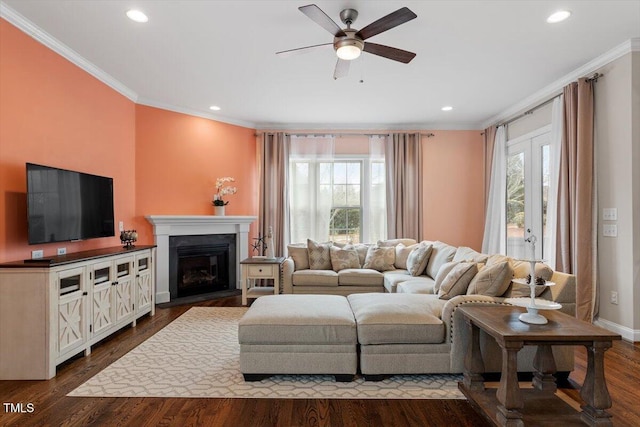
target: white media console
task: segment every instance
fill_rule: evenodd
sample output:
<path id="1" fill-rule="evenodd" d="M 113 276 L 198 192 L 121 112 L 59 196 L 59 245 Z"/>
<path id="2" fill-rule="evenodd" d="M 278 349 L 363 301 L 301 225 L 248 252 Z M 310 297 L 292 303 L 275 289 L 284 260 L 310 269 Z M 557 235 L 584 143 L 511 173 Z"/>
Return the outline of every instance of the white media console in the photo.
<path id="1" fill-rule="evenodd" d="M 0 380 L 27 380 L 50 379 L 56 375 L 56 366 L 79 353 L 90 354 L 92 345 L 127 325 L 135 326 L 137 318 L 148 313 L 155 314 L 155 246 L 140 246 L 127 249 L 116 247 L 75 253 L 57 257 L 44 262 L 14 262 L 0 265 Z"/>

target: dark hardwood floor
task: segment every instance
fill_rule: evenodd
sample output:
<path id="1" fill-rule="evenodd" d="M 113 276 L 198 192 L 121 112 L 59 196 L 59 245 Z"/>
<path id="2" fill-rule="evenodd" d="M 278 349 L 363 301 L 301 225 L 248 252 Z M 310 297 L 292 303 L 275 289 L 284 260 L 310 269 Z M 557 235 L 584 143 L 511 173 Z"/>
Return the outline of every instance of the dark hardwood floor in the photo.
<path id="1" fill-rule="evenodd" d="M 0 411 L 0 426 L 143 426 L 405 426 L 485 426 L 489 425 L 463 400 L 380 400 L 244 399 L 133 398 L 88 398 L 66 397 L 68 393 L 132 349 L 193 306 L 241 306 L 240 295 L 226 298 L 167 308 L 157 308 L 155 316 L 141 318 L 136 327 L 124 329 L 94 347 L 90 356 L 75 358 L 58 367 L 57 376 L 49 381 L 0 381 L 0 400 L 4 404 Z M 615 426 L 640 426 L 640 409 L 637 404 L 640 399 L 640 346 L 617 341 L 613 348 L 606 353 L 606 376 L 614 407 L 610 410 Z M 570 375 L 570 380 L 576 387 L 583 382 L 586 365 L 586 352 L 581 348 L 576 351 L 576 370 Z M 10 413 L 4 403 L 23 404 L 24 413 Z M 569 388 L 564 391 L 579 403 L 579 391 Z M 29 411 L 28 403 L 33 404 L 33 411 Z"/>

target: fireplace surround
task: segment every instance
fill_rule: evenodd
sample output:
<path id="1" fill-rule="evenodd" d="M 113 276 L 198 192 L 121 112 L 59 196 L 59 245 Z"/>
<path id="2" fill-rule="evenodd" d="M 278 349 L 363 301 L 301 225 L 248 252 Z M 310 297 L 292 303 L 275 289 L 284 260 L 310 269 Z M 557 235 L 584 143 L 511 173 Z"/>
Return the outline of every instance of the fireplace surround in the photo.
<path id="1" fill-rule="evenodd" d="M 249 239 L 248 235 L 250 226 L 258 217 L 252 216 L 210 216 L 206 215 L 198 216 L 151 215 L 145 218 L 153 225 L 155 242 L 157 247 L 156 276 L 156 303 L 169 302 L 172 298 L 169 285 L 170 279 L 170 238 L 174 236 L 193 236 L 224 235 L 229 234 L 235 236 L 235 258 L 234 265 L 230 267 L 230 274 L 229 289 L 241 289 L 240 276 L 240 262 L 249 256 Z"/>

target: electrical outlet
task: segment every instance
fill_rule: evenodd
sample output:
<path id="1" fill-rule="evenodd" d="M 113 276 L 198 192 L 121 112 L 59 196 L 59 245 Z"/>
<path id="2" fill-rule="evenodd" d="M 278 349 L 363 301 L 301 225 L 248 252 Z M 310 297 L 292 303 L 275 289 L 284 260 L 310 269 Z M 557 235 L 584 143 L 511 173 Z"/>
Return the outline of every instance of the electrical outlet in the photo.
<path id="1" fill-rule="evenodd" d="M 57 248 L 57 255 L 65 255 L 66 253 L 66 248 L 64 247 L 60 247 L 62 248 Z"/>
<path id="2" fill-rule="evenodd" d="M 124 225 L 123 221 L 119 221 L 119 230 L 120 232 L 124 231 Z"/>
<path id="3" fill-rule="evenodd" d="M 603 236 L 610 237 L 617 237 L 617 225 L 615 224 L 603 224 Z"/>
<path id="4" fill-rule="evenodd" d="M 610 296 L 610 300 L 611 304 L 613 304 L 617 305 L 618 303 L 618 292 L 616 291 L 611 291 Z"/>
<path id="5" fill-rule="evenodd" d="M 616 221 L 617 219 L 617 208 L 603 208 L 602 213 L 602 219 L 606 221 Z"/>
<path id="6" fill-rule="evenodd" d="M 38 259 L 43 258 L 43 250 L 36 250 L 32 251 L 32 259 Z"/>

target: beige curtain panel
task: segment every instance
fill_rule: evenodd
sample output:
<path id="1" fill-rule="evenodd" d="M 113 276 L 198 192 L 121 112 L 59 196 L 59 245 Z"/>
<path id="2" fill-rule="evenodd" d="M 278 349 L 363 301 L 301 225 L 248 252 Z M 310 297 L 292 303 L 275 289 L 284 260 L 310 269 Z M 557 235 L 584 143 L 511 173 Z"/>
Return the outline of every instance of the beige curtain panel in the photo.
<path id="1" fill-rule="evenodd" d="M 284 256 L 287 241 L 288 225 L 288 192 L 286 188 L 286 179 L 288 166 L 287 143 L 285 133 L 265 133 L 262 138 L 260 149 L 260 178 L 259 225 L 258 233 L 262 236 L 266 236 L 270 227 L 273 227 L 274 256 Z"/>
<path id="2" fill-rule="evenodd" d="M 583 79 L 570 84 L 564 88 L 564 129 L 561 146 L 558 198 L 558 227 L 556 267 L 559 271 L 575 274 L 577 283 L 576 308 L 576 316 L 580 319 L 591 322 L 595 316 L 597 255 L 596 248 L 597 229 L 594 216 L 595 184 L 594 155 L 594 101 L 593 80 Z"/>
<path id="3" fill-rule="evenodd" d="M 386 142 L 385 159 L 387 174 L 387 228 L 388 238 L 412 238 L 420 241 L 423 237 L 423 203 L 422 150 L 420 133 L 408 134 L 391 134 L 391 140 Z"/>
<path id="4" fill-rule="evenodd" d="M 485 219 L 487 213 L 489 197 L 489 190 L 490 186 L 493 156 L 496 131 L 496 126 L 491 126 L 483 131 L 484 140 L 484 211 Z"/>

